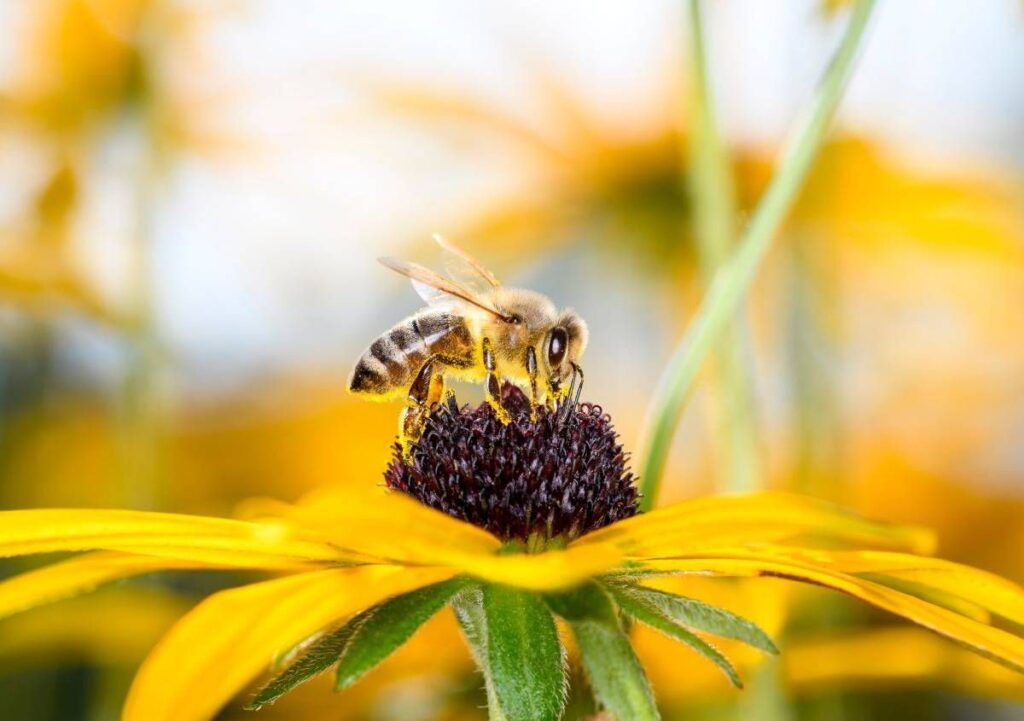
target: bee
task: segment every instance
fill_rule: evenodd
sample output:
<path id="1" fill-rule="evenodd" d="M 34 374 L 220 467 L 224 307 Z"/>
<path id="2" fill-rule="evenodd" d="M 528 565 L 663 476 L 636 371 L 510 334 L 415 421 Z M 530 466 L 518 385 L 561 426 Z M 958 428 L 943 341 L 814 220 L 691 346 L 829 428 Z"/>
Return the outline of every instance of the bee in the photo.
<path id="1" fill-rule="evenodd" d="M 404 399 L 408 402 L 400 422 L 401 437 L 407 442 L 419 437 L 429 409 L 444 398 L 446 377 L 484 383 L 486 398 L 503 422 L 509 422 L 509 413 L 501 406 L 501 386 L 510 381 L 528 392 L 534 410 L 543 402 L 553 407 L 573 392 L 577 401 L 584 377 L 578 363 L 586 347 L 589 333 L 585 321 L 569 308 L 560 312 L 549 298 L 535 291 L 505 287 L 480 262 L 438 234 L 433 237 L 444 253 L 449 277 L 444 277 L 420 265 L 387 257 L 378 259 L 384 266 L 408 277 L 427 306 L 399 323 L 375 340 L 359 358 L 348 381 L 351 393 L 382 401 Z"/>

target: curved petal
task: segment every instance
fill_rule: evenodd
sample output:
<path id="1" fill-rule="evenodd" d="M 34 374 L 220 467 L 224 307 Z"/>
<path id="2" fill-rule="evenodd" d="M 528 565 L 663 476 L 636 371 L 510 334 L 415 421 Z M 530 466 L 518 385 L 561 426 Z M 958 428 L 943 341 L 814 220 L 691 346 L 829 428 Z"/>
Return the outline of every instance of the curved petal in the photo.
<path id="1" fill-rule="evenodd" d="M 145 573 L 163 570 L 178 570 L 206 567 L 195 563 L 183 562 L 147 556 L 139 556 L 105 552 L 91 554 L 48 565 L 39 569 L 20 574 L 0 582 L 0 619 L 33 607 L 92 590 L 105 583 Z"/>
<path id="2" fill-rule="evenodd" d="M 0 512 L 0 557 L 63 551 L 110 550 L 225 566 L 290 570 L 324 562 L 339 562 L 346 559 L 330 544 L 314 539 L 307 539 L 281 523 L 256 523 L 190 515 L 118 510 L 90 510 L 43 509 Z"/>
<path id="3" fill-rule="evenodd" d="M 476 578 L 535 591 L 562 590 L 579 584 L 589 579 L 618 567 L 624 559 L 620 551 L 608 545 L 594 545 L 585 547 L 552 550 L 534 554 L 518 554 L 495 555 L 467 554 L 449 559 L 450 566 Z"/>
<path id="4" fill-rule="evenodd" d="M 1024 589 L 1009 580 L 985 571 L 945 560 L 890 552 L 870 551 L 830 551 L 824 552 L 806 549 L 784 549 L 784 553 L 794 558 L 802 558 L 809 562 L 828 566 L 849 574 L 863 575 L 884 584 L 888 581 L 904 582 L 965 601 L 1018 624 L 1024 625 Z"/>
<path id="5" fill-rule="evenodd" d="M 581 538 L 575 545 L 611 542 L 633 557 L 663 557 L 700 549 L 752 543 L 777 543 L 798 538 L 833 545 L 854 545 L 929 553 L 935 549 L 935 539 L 931 532 L 923 529 L 872 522 L 837 506 L 816 499 L 790 494 L 771 492 L 739 496 L 717 496 L 682 502 L 618 522 Z"/>
<path id="6" fill-rule="evenodd" d="M 416 500 L 401 493 L 388 491 L 378 486 L 333 488 L 309 495 L 284 516 L 287 521 L 321 536 L 335 546 L 375 558 L 413 564 L 428 564 L 443 563 L 447 558 L 464 554 L 493 554 L 503 545 L 497 538 L 480 528 L 428 507 Z"/>
<path id="7" fill-rule="evenodd" d="M 344 488 L 316 491 L 283 515 L 288 521 L 318 534 L 337 546 L 391 563 L 448 567 L 478 578 L 530 590 L 556 590 L 570 587 L 620 565 L 623 553 L 609 543 L 527 554 L 503 554 L 501 541 L 486 531 L 431 508 L 403 494 L 376 487 Z"/>
<path id="8" fill-rule="evenodd" d="M 292 647 L 329 624 L 364 609 L 388 597 L 452 577 L 450 571 L 391 567 L 363 567 L 309 572 L 218 593 L 202 602 L 171 629 L 143 664 L 131 688 L 123 715 L 123 721 L 207 721 L 271 663 L 276 653 Z"/>
<path id="9" fill-rule="evenodd" d="M 831 566 L 812 563 L 797 556 L 788 558 L 778 553 L 760 553 L 755 550 L 736 549 L 683 558 L 653 560 L 642 562 L 647 569 L 660 572 L 731 576 L 763 576 L 784 578 L 834 589 L 910 620 L 971 649 L 977 653 L 1016 670 L 1024 671 L 1024 639 L 932 603 L 866 579 L 845 573 Z"/>

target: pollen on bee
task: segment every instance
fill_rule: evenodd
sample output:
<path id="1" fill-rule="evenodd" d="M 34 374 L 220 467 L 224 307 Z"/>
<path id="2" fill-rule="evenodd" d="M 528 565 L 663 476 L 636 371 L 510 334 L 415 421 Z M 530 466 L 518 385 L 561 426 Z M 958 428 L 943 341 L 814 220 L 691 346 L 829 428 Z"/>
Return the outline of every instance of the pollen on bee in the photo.
<path id="1" fill-rule="evenodd" d="M 509 416 L 505 423 L 486 401 L 475 408 L 448 403 L 436 407 L 426 421 L 422 435 L 406 448 L 396 442 L 393 458 L 385 472 L 387 487 L 414 497 L 426 505 L 486 529 L 503 540 L 571 538 L 638 513 L 638 494 L 633 474 L 628 469 L 627 458 L 608 415 L 597 405 L 567 401 L 572 407 L 534 408 L 520 388 L 507 384 L 501 388 L 501 404 Z"/>

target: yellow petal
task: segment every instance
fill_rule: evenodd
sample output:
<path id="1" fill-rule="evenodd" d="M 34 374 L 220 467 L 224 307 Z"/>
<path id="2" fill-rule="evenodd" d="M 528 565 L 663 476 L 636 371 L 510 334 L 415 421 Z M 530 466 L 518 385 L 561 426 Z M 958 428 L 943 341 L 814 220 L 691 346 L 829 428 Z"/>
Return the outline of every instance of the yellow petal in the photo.
<path id="1" fill-rule="evenodd" d="M 639 557 L 666 557 L 699 549 L 751 543 L 772 543 L 800 539 L 834 545 L 853 545 L 904 550 L 920 553 L 930 553 L 935 547 L 934 536 L 928 530 L 873 522 L 820 500 L 785 493 L 761 493 L 741 496 L 717 496 L 683 502 L 624 520 L 583 537 L 576 545 L 612 542 L 629 555 Z"/>
<path id="2" fill-rule="evenodd" d="M 315 532 L 346 551 L 393 563 L 448 567 L 478 578 L 534 590 L 555 590 L 569 587 L 617 566 L 623 558 L 623 553 L 610 544 L 593 544 L 589 546 L 534 554 L 500 554 L 501 542 L 486 531 L 430 508 L 403 494 L 382 491 L 379 487 L 347 488 L 317 492 L 305 499 L 285 516 L 289 522 Z"/>
<path id="3" fill-rule="evenodd" d="M 324 627 L 391 596 L 451 577 L 448 571 L 422 569 L 414 570 L 391 567 L 364 567 L 302 573 L 212 595 L 174 626 L 143 664 L 129 692 L 122 721 L 207 721 L 267 667 L 278 652 L 291 648 Z"/>
<path id="4" fill-rule="evenodd" d="M 372 557 L 414 564 L 433 564 L 461 554 L 491 554 L 501 547 L 501 542 L 489 533 L 475 526 L 428 507 L 404 494 L 387 491 L 377 486 L 358 486 L 321 491 L 308 496 L 285 517 L 289 522 L 329 540 L 332 545 Z"/>
<path id="5" fill-rule="evenodd" d="M 854 575 L 850 575 L 829 566 L 811 563 L 799 558 L 786 558 L 778 554 L 759 553 L 755 550 L 738 549 L 689 558 L 644 561 L 645 568 L 664 572 L 685 572 L 729 576 L 764 576 L 785 578 L 834 589 L 908 619 L 972 649 L 978 653 L 1017 670 L 1024 671 L 1024 639 L 929 602 Z"/>
<path id="6" fill-rule="evenodd" d="M 144 556 L 110 553 L 95 553 L 49 565 L 40 569 L 20 574 L 0 582 L 0 619 L 39 605 L 89 591 L 105 583 L 144 573 L 162 570 L 197 568 L 197 564 Z"/>
<path id="7" fill-rule="evenodd" d="M 622 553 L 605 544 L 561 550 L 554 550 L 533 554 L 481 555 L 466 555 L 450 559 L 451 566 L 467 574 L 481 579 L 536 591 L 566 589 L 617 567 L 622 563 Z"/>
<path id="8" fill-rule="evenodd" d="M 45 509 L 0 512 L 0 557 L 61 551 L 112 550 L 211 564 L 249 568 L 292 569 L 313 563 L 341 561 L 342 557 L 336 549 L 321 541 L 305 538 L 282 524 L 256 523 L 191 515 L 115 510 L 77 510 Z"/>
<path id="9" fill-rule="evenodd" d="M 785 549 L 785 553 L 792 557 L 831 567 L 846 573 L 863 575 L 884 584 L 889 580 L 903 582 L 948 595 L 975 605 L 1018 624 L 1024 625 L 1024 589 L 1009 580 L 985 571 L 945 560 L 890 552 L 870 551 L 820 551 L 804 549 Z"/>

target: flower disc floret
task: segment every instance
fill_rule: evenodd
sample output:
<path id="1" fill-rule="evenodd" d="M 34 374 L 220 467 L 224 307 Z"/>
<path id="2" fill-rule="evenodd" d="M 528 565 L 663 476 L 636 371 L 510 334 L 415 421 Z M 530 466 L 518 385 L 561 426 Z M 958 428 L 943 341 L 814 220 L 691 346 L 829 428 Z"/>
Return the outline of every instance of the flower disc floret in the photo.
<path id="1" fill-rule="evenodd" d="M 504 424 L 489 404 L 458 407 L 454 401 L 442 404 L 433 410 L 419 439 L 406 450 L 397 443 L 385 479 L 389 488 L 412 496 L 428 506 L 485 529 L 504 540 L 570 539 L 636 514 L 639 502 L 634 477 L 627 467 L 627 459 L 609 417 L 600 406 L 587 403 L 553 410 L 541 406 L 532 413 L 529 401 L 519 388 L 508 385 L 502 390 L 502 403 L 512 419 Z"/>

